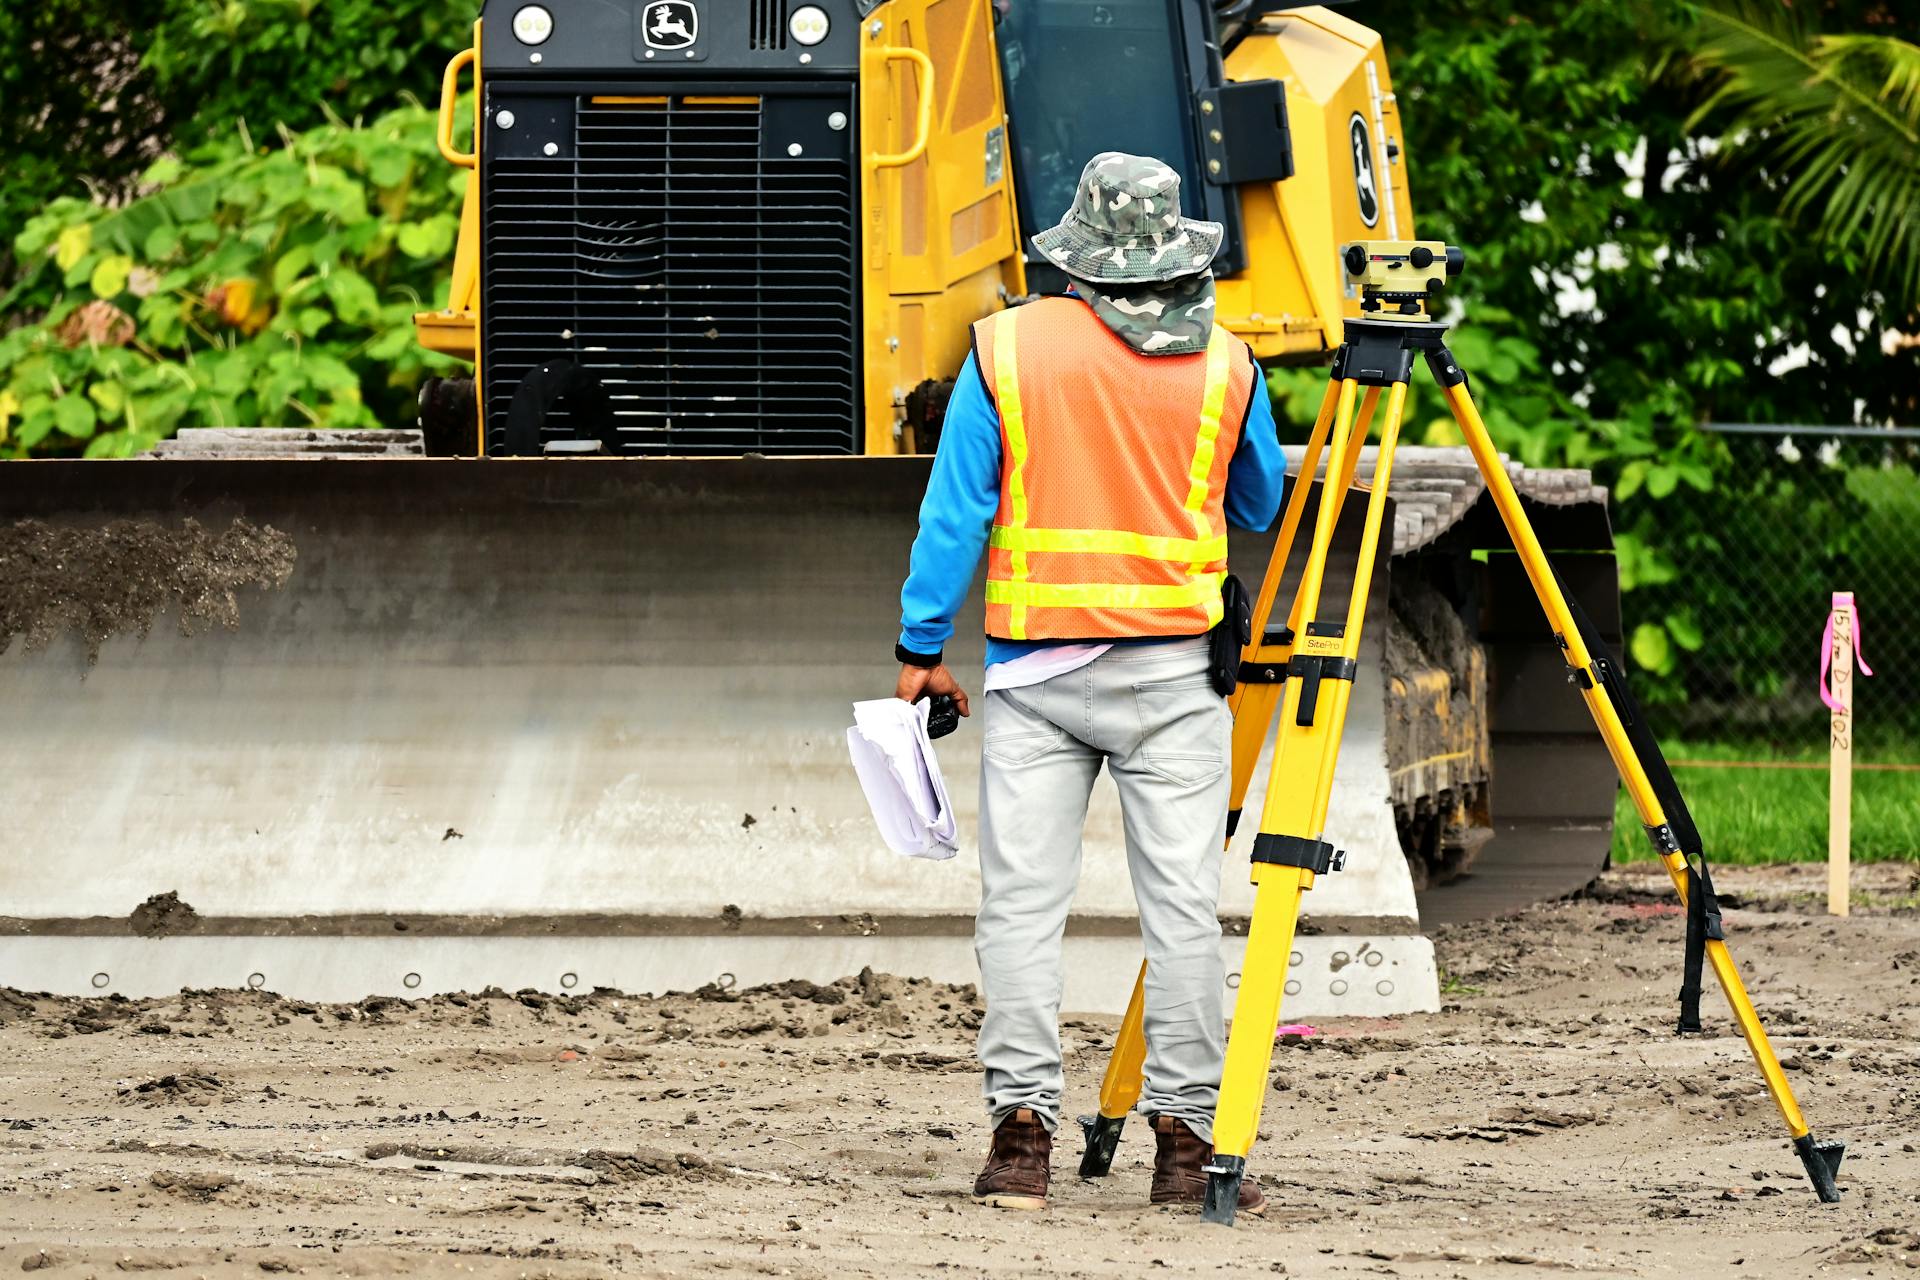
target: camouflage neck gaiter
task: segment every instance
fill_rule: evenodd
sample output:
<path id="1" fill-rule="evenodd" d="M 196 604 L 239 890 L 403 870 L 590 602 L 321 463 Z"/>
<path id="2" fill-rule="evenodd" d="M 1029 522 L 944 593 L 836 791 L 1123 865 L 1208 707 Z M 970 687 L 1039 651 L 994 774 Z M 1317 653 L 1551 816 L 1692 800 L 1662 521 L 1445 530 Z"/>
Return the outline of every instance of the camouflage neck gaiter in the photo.
<path id="1" fill-rule="evenodd" d="M 1075 292 L 1089 303 L 1099 319 L 1133 349 L 1147 355 L 1191 354 L 1206 349 L 1214 323 L 1215 299 L 1213 274 L 1205 271 L 1167 281 L 1139 284 L 1101 284 L 1070 277 Z"/>

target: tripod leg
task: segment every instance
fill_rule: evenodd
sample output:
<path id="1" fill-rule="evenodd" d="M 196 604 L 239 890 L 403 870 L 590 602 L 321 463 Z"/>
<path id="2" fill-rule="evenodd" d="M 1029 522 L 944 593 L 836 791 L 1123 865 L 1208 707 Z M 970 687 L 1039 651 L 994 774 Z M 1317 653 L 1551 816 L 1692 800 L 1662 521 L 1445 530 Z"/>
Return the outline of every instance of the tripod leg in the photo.
<path id="1" fill-rule="evenodd" d="M 1127 1116 L 1138 1102 L 1143 1086 L 1143 1067 L 1145 1054 L 1144 1019 L 1144 986 L 1147 965 L 1143 962 L 1104 1074 L 1097 1113 L 1080 1119 L 1087 1144 L 1078 1170 L 1081 1178 L 1103 1177 L 1109 1172 Z"/>
<path id="2" fill-rule="evenodd" d="M 1252 613 L 1253 636 L 1242 655 L 1242 668 L 1266 667 L 1268 678 L 1242 682 L 1228 701 L 1233 723 L 1228 841 L 1233 837 L 1256 762 L 1267 736 L 1292 646 L 1292 628 L 1298 624 L 1297 595 L 1288 627 L 1268 638 L 1272 613 L 1339 402 L 1340 383 L 1330 380 L 1304 453 L 1300 471 L 1287 503 Z M 1136 1106 L 1144 1089 L 1144 983 L 1147 969 L 1143 965 L 1104 1074 L 1097 1114 L 1081 1118 L 1087 1144 L 1079 1170 L 1082 1177 L 1103 1177 L 1109 1170 L 1126 1116 Z M 1321 500 L 1340 506 L 1355 469 L 1350 463 L 1338 477 L 1331 470 Z M 1377 402 L 1378 388 L 1368 388 L 1355 429 L 1364 440 Z"/>
<path id="3" fill-rule="evenodd" d="M 1301 470 L 1289 498 L 1253 610 L 1253 638 L 1242 655 L 1243 679 L 1228 702 L 1234 725 L 1228 839 L 1234 836 L 1256 763 L 1271 728 L 1272 717 L 1283 686 L 1294 637 L 1302 623 L 1301 596 L 1297 588 L 1283 627 L 1274 627 L 1272 612 L 1304 515 L 1322 451 L 1329 435 L 1338 400 L 1339 382 L 1330 382 L 1302 461 Z M 1331 466 L 1321 489 L 1321 502 L 1339 509 L 1351 484 L 1359 449 L 1350 450 L 1348 465 L 1337 471 Z M 1378 388 L 1367 388 L 1353 433 L 1365 441 L 1378 400 Z"/>
<path id="4" fill-rule="evenodd" d="M 1317 875 L 1340 865 L 1331 845 L 1321 839 L 1350 691 L 1406 390 L 1404 382 L 1391 387 L 1353 588 L 1342 622 L 1310 621 L 1294 647 L 1294 676 L 1285 685 L 1278 738 L 1251 875 L 1257 895 L 1233 1016 L 1216 1116 L 1204 1218 L 1224 1225 L 1233 1222 L 1249 1151 L 1257 1133 L 1302 894 L 1311 888 Z M 1334 494 L 1319 514 L 1296 605 L 1301 617 L 1316 615 L 1339 506 Z M 1364 439 L 1345 430 L 1352 383 L 1345 384 L 1329 474 L 1348 474 Z"/>
<path id="5" fill-rule="evenodd" d="M 1461 374 L 1444 348 L 1428 360 L 1448 399 L 1455 418 L 1483 476 L 1526 571 L 1615 764 L 1683 904 L 1688 903 L 1694 882 L 1686 859 L 1670 838 L 1669 817 L 1625 724 L 1592 653 L 1540 545 Z M 1812 1135 L 1724 941 L 1713 937 L 1705 942 L 1705 953 L 1725 994 L 1736 1021 L 1821 1201 L 1834 1201 L 1840 1197 L 1834 1179 L 1844 1148 L 1840 1143 L 1819 1143 Z"/>
<path id="6" fill-rule="evenodd" d="M 1271 626 L 1271 608 L 1287 569 L 1341 383 L 1334 381 L 1305 453 L 1300 478 L 1292 492 L 1255 607 L 1253 638 L 1242 655 L 1241 681 L 1229 703 L 1234 723 L 1228 840 L 1234 836 L 1254 769 L 1271 728 L 1272 718 L 1287 678 L 1287 669 L 1308 608 L 1304 570 L 1282 627 Z M 1333 510 L 1336 522 L 1353 481 L 1362 446 L 1367 437 L 1378 402 L 1379 387 L 1367 387 L 1361 400 L 1358 418 L 1350 434 L 1357 444 L 1345 452 L 1344 462 L 1330 458 L 1327 477 L 1321 488 L 1321 510 Z"/>
<path id="7" fill-rule="evenodd" d="M 1282 515 L 1267 567 L 1253 605 L 1253 638 L 1242 660 L 1251 661 L 1261 647 L 1263 629 L 1271 619 L 1272 611 L 1297 532 L 1302 521 L 1315 474 L 1330 434 L 1338 401 L 1339 383 L 1329 381 L 1304 453 L 1300 469 Z M 1236 717 L 1246 698 L 1256 687 L 1242 683 L 1231 697 L 1229 707 Z"/>
<path id="8" fill-rule="evenodd" d="M 1206 1220 L 1228 1225 L 1233 1223 L 1252 1139 L 1258 1127 L 1287 968 L 1303 894 L 1310 886 L 1312 872 L 1303 868 L 1255 865 L 1252 873 L 1256 900 L 1235 1003 L 1214 1127 L 1214 1155 L 1206 1170 L 1209 1179 L 1202 1214 Z"/>

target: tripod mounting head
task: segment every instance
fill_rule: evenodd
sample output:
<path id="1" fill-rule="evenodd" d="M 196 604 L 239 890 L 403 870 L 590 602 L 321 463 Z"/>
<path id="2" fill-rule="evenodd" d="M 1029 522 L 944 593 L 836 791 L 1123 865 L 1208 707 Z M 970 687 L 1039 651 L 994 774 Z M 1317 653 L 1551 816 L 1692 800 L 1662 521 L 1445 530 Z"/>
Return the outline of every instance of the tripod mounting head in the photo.
<path id="1" fill-rule="evenodd" d="M 1432 297 L 1444 289 L 1447 281 L 1465 269 L 1464 250 L 1438 241 L 1355 241 L 1344 246 L 1341 252 L 1349 292 L 1358 291 L 1362 318 L 1420 323 L 1432 319 L 1427 310 Z"/>

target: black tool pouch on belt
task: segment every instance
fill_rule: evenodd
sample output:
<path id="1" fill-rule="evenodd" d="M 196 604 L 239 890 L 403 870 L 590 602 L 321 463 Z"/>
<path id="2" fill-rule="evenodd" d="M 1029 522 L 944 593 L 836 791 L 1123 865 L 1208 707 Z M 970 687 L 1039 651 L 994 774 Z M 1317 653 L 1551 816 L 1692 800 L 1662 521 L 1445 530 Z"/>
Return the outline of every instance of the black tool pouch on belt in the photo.
<path id="1" fill-rule="evenodd" d="M 1222 584 L 1223 617 L 1209 632 L 1209 670 L 1212 686 L 1222 697 L 1230 696 L 1235 692 L 1242 652 L 1251 639 L 1252 629 L 1251 620 L 1252 600 L 1240 580 L 1228 574 Z"/>

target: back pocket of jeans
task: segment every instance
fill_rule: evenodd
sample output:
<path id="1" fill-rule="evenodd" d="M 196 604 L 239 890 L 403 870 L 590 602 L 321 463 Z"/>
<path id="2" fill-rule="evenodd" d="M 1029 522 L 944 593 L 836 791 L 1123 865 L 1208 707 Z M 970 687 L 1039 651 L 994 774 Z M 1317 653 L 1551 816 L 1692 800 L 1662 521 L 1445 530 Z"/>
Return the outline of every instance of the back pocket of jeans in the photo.
<path id="1" fill-rule="evenodd" d="M 983 743 L 984 754 L 999 764 L 1018 766 L 1030 763 L 1056 749 L 1065 739 L 1065 733 L 1055 727 L 1044 730 L 1008 733 L 988 736 Z"/>
<path id="2" fill-rule="evenodd" d="M 1223 699 L 1212 689 L 1210 676 L 1204 672 L 1164 681 L 1136 684 L 1134 690 L 1142 735 L 1141 761 L 1151 772 L 1177 785 L 1196 787 L 1212 783 L 1225 771 L 1230 747 L 1230 718 Z"/>

